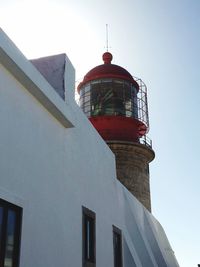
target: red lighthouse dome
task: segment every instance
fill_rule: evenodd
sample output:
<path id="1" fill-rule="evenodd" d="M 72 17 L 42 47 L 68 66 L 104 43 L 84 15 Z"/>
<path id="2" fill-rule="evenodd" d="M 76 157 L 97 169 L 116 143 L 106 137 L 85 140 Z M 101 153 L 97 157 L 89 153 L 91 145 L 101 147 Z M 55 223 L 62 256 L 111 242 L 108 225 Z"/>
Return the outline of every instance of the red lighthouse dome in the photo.
<path id="1" fill-rule="evenodd" d="M 142 103 L 137 96 L 141 95 L 141 89 L 138 83 L 127 70 L 117 65 L 111 63 L 113 57 L 111 53 L 105 52 L 103 55 L 104 64 L 97 66 L 89 71 L 85 76 L 82 82 L 79 84 L 77 89 L 80 95 L 80 105 L 86 115 L 99 133 L 105 141 L 112 141 L 116 140 L 138 142 L 140 137 L 142 137 L 147 132 L 148 126 L 148 120 L 145 121 L 144 118 L 148 119 L 148 114 L 143 114 L 147 112 L 147 108 L 146 97 L 143 97 Z"/>
<path id="2" fill-rule="evenodd" d="M 134 84 L 137 89 L 139 90 L 139 86 L 128 71 L 120 66 L 113 64 L 111 64 L 111 62 L 113 58 L 112 54 L 108 52 L 105 52 L 102 57 L 104 64 L 100 65 L 97 66 L 92 69 L 85 75 L 83 80 L 78 86 L 78 92 L 79 92 L 81 87 L 86 83 L 93 80 L 104 78 L 110 78 L 110 77 L 114 78 L 123 79 L 129 81 Z"/>

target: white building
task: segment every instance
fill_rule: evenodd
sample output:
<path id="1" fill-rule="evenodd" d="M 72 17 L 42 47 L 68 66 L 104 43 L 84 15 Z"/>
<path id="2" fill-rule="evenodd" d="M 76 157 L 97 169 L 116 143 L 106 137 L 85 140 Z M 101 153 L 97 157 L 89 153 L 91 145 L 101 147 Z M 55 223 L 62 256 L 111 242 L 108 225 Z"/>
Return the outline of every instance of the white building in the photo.
<path id="1" fill-rule="evenodd" d="M 179 266 L 161 225 L 145 207 L 116 179 L 115 160 L 113 154 L 77 105 L 74 99 L 74 84 L 75 70 L 65 54 L 42 59 L 46 65 L 40 65 L 40 61 L 33 62 L 43 74 L 38 71 L 30 61 L 26 59 L 1 29 L 0 34 L 0 150 L 0 267 L 79 267 L 83 266 L 110 267 L 172 267 Z"/>

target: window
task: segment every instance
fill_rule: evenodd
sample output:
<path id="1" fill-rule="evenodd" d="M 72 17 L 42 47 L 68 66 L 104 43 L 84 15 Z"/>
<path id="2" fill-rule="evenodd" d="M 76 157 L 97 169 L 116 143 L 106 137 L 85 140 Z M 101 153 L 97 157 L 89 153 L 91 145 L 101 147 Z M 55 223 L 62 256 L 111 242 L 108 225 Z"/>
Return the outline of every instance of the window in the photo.
<path id="1" fill-rule="evenodd" d="M 96 259 L 96 242 L 95 231 L 96 233 L 95 224 L 95 213 L 88 209 L 84 207 L 82 209 L 83 214 L 82 231 L 82 236 L 83 256 L 83 267 L 95 267 Z"/>
<path id="2" fill-rule="evenodd" d="M 121 267 L 123 266 L 122 253 L 122 239 L 121 230 L 114 226 L 113 227 L 113 246 L 114 262 L 114 267 Z"/>
<path id="3" fill-rule="evenodd" d="M 0 266 L 3 267 L 18 267 L 19 265 L 20 240 L 21 230 L 21 223 L 22 209 L 8 202 L 1 199 L 0 200 Z"/>
<path id="4" fill-rule="evenodd" d="M 113 79 L 103 79 L 101 80 L 97 80 L 90 82 L 83 86 L 80 92 L 80 106 L 88 117 L 93 116 L 122 116 L 129 117 L 138 118 L 138 108 L 137 89 L 129 82 L 121 80 Z"/>

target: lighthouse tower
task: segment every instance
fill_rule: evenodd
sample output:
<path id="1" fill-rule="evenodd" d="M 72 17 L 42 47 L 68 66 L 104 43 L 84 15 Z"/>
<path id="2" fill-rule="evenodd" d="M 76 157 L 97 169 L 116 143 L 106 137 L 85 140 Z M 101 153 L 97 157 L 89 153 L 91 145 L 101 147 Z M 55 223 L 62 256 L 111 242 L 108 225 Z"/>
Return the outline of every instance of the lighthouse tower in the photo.
<path id="1" fill-rule="evenodd" d="M 147 139 L 146 134 L 149 128 L 147 98 L 146 85 L 139 79 L 133 78 L 129 72 L 120 66 L 111 63 L 113 58 L 111 53 L 105 52 L 103 55 L 104 64 L 97 66 L 89 71 L 85 76 L 83 80 L 78 86 L 77 90 L 80 95 L 80 105 L 83 111 L 96 129 L 108 145 L 115 155 L 116 159 L 117 177 L 126 188 L 151 212 L 150 188 L 149 181 L 149 163 L 153 160 L 155 155 L 152 149 L 151 141 Z"/>

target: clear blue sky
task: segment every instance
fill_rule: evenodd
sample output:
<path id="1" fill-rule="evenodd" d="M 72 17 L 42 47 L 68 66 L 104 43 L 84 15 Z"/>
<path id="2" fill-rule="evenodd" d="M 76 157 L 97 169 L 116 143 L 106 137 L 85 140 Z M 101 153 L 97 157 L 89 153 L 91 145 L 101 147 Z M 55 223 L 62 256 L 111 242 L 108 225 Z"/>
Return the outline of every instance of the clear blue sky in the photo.
<path id="1" fill-rule="evenodd" d="M 153 213 L 163 226 L 181 267 L 193 267 L 200 263 L 200 179 L 199 175 L 200 157 L 200 139 L 199 135 L 200 129 L 199 119 L 200 109 L 200 0 L 194 0 L 75 0 L 37 0 L 33 1 L 8 0 L 0 2 L 0 25 L 26 56 L 31 58 L 66 52 L 77 71 L 77 79 L 81 78 L 91 68 L 102 63 L 101 56 L 105 49 L 105 24 L 109 23 L 109 45 L 114 57 L 113 63 L 123 66 L 133 75 L 142 78 L 148 87 L 148 94 L 151 129 L 149 135 L 153 141 L 153 146 L 156 153 L 156 158 L 150 167 L 151 173 L 151 188 Z"/>

